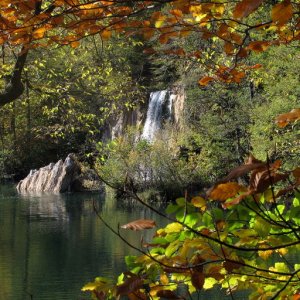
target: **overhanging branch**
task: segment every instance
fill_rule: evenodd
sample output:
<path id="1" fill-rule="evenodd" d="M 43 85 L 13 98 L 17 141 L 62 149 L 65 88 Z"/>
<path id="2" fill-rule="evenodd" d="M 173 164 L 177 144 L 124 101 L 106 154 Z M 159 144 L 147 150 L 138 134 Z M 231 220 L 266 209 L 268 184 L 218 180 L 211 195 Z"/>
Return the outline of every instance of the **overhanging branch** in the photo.
<path id="1" fill-rule="evenodd" d="M 24 68 L 29 50 L 28 49 L 26 50 L 23 48 L 18 56 L 10 79 L 6 85 L 5 89 L 4 90 L 0 95 L 0 107 L 4 106 L 5 104 L 10 103 L 19 98 L 22 94 L 24 90 L 24 85 L 21 80 L 22 72 Z"/>

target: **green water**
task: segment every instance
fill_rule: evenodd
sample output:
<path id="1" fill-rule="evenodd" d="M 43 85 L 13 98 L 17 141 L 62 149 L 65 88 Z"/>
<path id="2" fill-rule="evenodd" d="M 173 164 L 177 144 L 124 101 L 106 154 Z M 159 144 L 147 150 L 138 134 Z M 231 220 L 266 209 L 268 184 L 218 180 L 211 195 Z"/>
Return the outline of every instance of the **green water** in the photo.
<path id="1" fill-rule="evenodd" d="M 100 208 L 104 217 L 115 229 L 119 223 L 124 224 L 137 218 L 153 218 L 152 214 L 142 209 L 119 206 L 113 199 L 106 199 L 103 195 L 93 194 L 53 195 L 35 196 L 21 196 L 17 194 L 12 186 L 0 186 L 0 300 L 21 300 L 32 299 L 37 300 L 90 299 L 88 294 L 80 292 L 81 287 L 98 275 L 113 277 L 124 268 L 123 257 L 133 251 L 107 229 L 95 215 L 92 204 L 95 200 Z M 142 233 L 123 231 L 129 241 L 138 245 Z M 150 237 L 153 233 L 149 231 L 145 234 Z"/>
<path id="2" fill-rule="evenodd" d="M 79 194 L 28 196 L 21 196 L 16 193 L 14 186 L 0 186 L 0 300 L 78 300 L 91 299 L 89 294 L 80 292 L 83 285 L 98 276 L 102 276 L 114 278 L 124 269 L 124 256 L 136 253 L 125 244 L 108 229 L 103 224 L 96 216 L 93 210 L 93 200 L 97 203 L 104 218 L 115 228 L 120 224 L 125 224 L 135 219 L 146 218 L 154 219 L 159 226 L 164 226 L 167 222 L 143 208 L 129 205 L 123 205 L 112 198 L 107 198 L 103 195 L 95 194 Z M 134 232 L 123 230 L 123 234 L 129 242 L 139 246 L 142 233 L 145 241 L 149 240 L 155 231 Z M 207 291 L 202 291 L 196 298 L 209 300 L 232 299 L 218 288 Z M 247 299 L 244 294 L 235 295 L 235 300 Z"/>

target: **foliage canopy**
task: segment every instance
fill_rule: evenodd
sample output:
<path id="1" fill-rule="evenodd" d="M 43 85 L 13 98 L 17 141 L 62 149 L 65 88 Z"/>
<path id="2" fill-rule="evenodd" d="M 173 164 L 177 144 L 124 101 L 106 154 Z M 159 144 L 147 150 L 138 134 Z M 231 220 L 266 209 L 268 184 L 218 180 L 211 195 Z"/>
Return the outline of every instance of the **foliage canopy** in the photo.
<path id="1" fill-rule="evenodd" d="M 215 78 L 225 82 L 240 82 L 245 75 L 245 70 L 260 67 L 256 65 L 247 67 L 239 62 L 251 52 L 261 52 L 273 45 L 284 44 L 299 40 L 300 35 L 299 22 L 299 15 L 300 5 L 298 1 L 286 0 L 282 1 L 252 0 L 199 2 L 194 0 L 130 1 L 115 0 L 111 1 L 51 0 L 28 0 L 24 1 L 4 0 L 0 3 L 1 14 L 0 25 L 0 44 L 20 51 L 14 70 L 4 92 L 0 96 L 0 105 L 15 100 L 23 91 L 21 76 L 29 49 L 43 47 L 48 47 L 53 44 L 64 45 L 68 44 L 74 48 L 80 46 L 80 40 L 88 36 L 99 34 L 104 41 L 115 35 L 124 34 L 128 36 L 139 35 L 149 41 L 157 40 L 159 43 L 166 44 L 175 39 L 187 38 L 191 33 L 196 33 L 199 39 L 212 41 L 207 45 L 214 51 L 220 52 L 220 59 L 216 61 L 209 61 L 206 65 L 212 74 L 199 80 L 200 85 L 206 85 Z M 202 48 L 194 48 L 187 52 L 179 47 L 169 50 L 167 54 L 187 57 L 197 60 L 202 54 Z"/>

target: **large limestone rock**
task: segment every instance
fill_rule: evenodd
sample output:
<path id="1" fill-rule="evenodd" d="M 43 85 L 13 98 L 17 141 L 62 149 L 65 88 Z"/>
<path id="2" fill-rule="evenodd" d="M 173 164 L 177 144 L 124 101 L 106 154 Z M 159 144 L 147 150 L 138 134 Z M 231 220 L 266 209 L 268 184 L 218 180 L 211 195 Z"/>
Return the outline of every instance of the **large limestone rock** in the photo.
<path id="1" fill-rule="evenodd" d="M 68 191 L 69 188 L 74 180 L 78 175 L 80 168 L 73 154 L 69 154 L 63 163 L 61 159 L 55 164 L 51 163 L 47 166 L 43 167 L 38 170 L 31 170 L 29 174 L 26 178 L 22 180 L 18 183 L 17 188 L 18 192 L 23 193 L 39 193 L 43 192 L 52 193 L 62 193 Z"/>

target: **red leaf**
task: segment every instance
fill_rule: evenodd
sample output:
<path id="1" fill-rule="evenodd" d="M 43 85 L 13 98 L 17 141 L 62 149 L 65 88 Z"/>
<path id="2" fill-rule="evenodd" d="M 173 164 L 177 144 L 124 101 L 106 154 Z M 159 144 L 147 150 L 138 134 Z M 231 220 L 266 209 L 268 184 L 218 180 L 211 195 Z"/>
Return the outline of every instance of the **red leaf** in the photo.
<path id="1" fill-rule="evenodd" d="M 172 291 L 170 290 L 161 290 L 157 292 L 156 296 L 163 298 L 170 299 L 183 299 Z"/>
<path id="2" fill-rule="evenodd" d="M 120 227 L 124 229 L 138 230 L 151 229 L 155 227 L 156 225 L 155 221 L 152 220 L 140 219 L 121 226 Z"/>
<path id="3" fill-rule="evenodd" d="M 201 290 L 203 287 L 205 281 L 205 277 L 204 273 L 200 272 L 192 272 L 191 281 L 193 285 L 197 290 Z"/>
<path id="4" fill-rule="evenodd" d="M 129 278 L 127 278 L 123 284 L 117 286 L 117 295 L 121 295 L 120 296 L 124 295 L 128 295 L 136 291 L 142 287 L 143 285 L 143 280 L 138 276 L 134 274 L 131 274 Z"/>
<path id="5" fill-rule="evenodd" d="M 239 262 L 235 262 L 227 261 L 223 263 L 223 265 L 227 272 L 230 273 L 234 270 L 242 267 L 242 266 Z"/>

